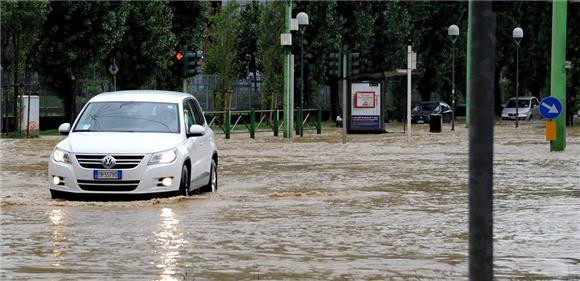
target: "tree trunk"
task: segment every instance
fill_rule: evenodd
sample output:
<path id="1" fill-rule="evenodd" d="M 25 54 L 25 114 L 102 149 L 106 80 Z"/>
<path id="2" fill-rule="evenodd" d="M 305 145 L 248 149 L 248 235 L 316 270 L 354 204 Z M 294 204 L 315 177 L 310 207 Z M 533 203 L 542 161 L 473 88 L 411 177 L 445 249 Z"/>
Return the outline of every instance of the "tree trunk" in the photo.
<path id="1" fill-rule="evenodd" d="M 500 64 L 496 64 L 495 69 L 494 86 L 495 102 L 494 107 L 494 111 L 496 115 L 500 115 L 502 110 L 501 88 L 500 84 L 501 74 L 501 70 L 502 68 L 498 65 Z"/>
<path id="2" fill-rule="evenodd" d="M 62 94 L 64 106 L 64 113 L 65 121 L 73 124 L 76 113 L 76 96 L 75 89 L 73 81 L 70 80 L 63 83 L 63 86 L 60 90 Z"/>
<path id="3" fill-rule="evenodd" d="M 335 120 L 336 117 L 339 113 L 339 95 L 338 90 L 339 92 L 338 85 L 338 80 L 334 78 L 330 78 L 329 83 L 330 92 L 331 112 L 331 120 Z"/>
<path id="4" fill-rule="evenodd" d="M 20 131 L 20 118 L 18 103 L 19 105 L 19 100 L 18 91 L 19 93 L 18 82 L 19 50 L 16 35 L 12 36 L 13 41 L 14 55 L 13 70 L 14 74 L 13 79 L 14 79 L 13 84 L 13 90 L 14 88 L 13 95 L 14 96 L 13 103 L 13 115 L 14 117 L 12 121 L 13 127 L 16 131 Z"/>

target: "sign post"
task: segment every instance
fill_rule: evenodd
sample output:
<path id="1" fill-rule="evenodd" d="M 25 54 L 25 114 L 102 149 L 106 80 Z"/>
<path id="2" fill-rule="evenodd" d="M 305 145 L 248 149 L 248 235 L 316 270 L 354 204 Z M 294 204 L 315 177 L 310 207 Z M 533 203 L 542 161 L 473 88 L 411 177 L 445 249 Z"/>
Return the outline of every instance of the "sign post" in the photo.
<path id="1" fill-rule="evenodd" d="M 342 125 L 342 143 L 346 145 L 346 139 L 347 127 L 351 119 L 347 117 L 347 108 L 348 104 L 347 99 L 347 79 L 346 81 L 347 73 L 347 56 L 346 47 L 342 53 L 342 83 L 343 99 L 342 114 L 343 118 Z"/>
<path id="2" fill-rule="evenodd" d="M 113 76 L 113 81 L 114 83 L 113 88 L 115 92 L 116 90 L 116 74 L 118 73 L 119 69 L 118 65 L 116 63 L 115 59 L 113 59 L 113 63 L 109 66 L 109 71 Z"/>
<path id="3" fill-rule="evenodd" d="M 412 51 L 412 46 L 410 45 L 406 48 L 408 48 L 407 52 L 408 56 L 407 67 L 407 136 L 409 140 L 411 136 L 411 115 L 412 83 L 411 78 L 413 69 L 416 69 L 416 55 L 417 54 Z"/>
<path id="4" fill-rule="evenodd" d="M 561 115 L 563 109 L 562 105 L 558 99 L 554 97 L 548 97 L 543 99 L 540 103 L 540 107 L 539 111 L 541 116 L 548 120 L 546 123 L 546 141 L 550 141 L 552 145 L 552 141 L 556 141 L 558 138 L 557 125 L 556 121 L 554 121 L 557 117 Z M 554 151 L 551 144 L 551 151 Z"/>

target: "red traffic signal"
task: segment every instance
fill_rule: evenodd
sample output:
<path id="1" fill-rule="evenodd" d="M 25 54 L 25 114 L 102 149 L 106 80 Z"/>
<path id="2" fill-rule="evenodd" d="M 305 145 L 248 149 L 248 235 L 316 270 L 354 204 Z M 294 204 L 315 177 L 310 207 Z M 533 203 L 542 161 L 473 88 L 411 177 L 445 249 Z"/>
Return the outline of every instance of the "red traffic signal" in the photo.
<path id="1" fill-rule="evenodd" d="M 175 56 L 176 61 L 181 62 L 183 61 L 185 57 L 183 52 L 182 51 L 178 51 Z"/>

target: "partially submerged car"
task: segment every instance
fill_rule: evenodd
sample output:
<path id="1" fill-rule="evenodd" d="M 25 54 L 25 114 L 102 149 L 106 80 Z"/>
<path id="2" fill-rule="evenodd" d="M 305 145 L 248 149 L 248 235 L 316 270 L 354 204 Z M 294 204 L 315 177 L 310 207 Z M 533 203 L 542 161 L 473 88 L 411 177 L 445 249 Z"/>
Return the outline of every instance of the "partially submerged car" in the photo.
<path id="1" fill-rule="evenodd" d="M 517 103 L 518 106 L 517 111 L 518 119 L 523 120 L 530 120 L 539 117 L 539 100 L 535 97 L 529 96 L 524 97 L 519 97 Z M 516 98 L 511 98 L 507 103 L 503 105 L 503 109 L 500 117 L 504 120 L 509 120 L 507 119 L 516 120 Z"/>
<path id="2" fill-rule="evenodd" d="M 433 114 L 438 114 L 442 116 L 443 122 L 447 123 L 451 121 L 452 115 L 452 109 L 447 103 L 439 101 L 426 101 L 424 102 L 414 103 L 411 108 L 411 122 L 420 124 L 421 123 L 430 123 L 430 116 Z"/>
<path id="3" fill-rule="evenodd" d="M 68 136 L 57 144 L 49 159 L 48 174 L 51 196 L 55 198 L 92 194 L 107 195 L 129 195 L 174 194 L 187 195 L 198 189 L 211 192 L 217 191 L 217 176 L 218 154 L 213 131 L 207 124 L 198 102 L 192 95 L 185 93 L 161 91 L 120 91 L 100 94 L 91 99 L 85 106 L 72 126 L 68 122 L 59 126 L 59 132 Z"/>

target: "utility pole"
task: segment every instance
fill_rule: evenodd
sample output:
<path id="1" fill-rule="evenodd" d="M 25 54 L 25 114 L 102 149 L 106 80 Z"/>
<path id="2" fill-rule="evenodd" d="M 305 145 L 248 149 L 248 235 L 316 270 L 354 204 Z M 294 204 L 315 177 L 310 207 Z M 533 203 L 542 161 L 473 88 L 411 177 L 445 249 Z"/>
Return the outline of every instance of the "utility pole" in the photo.
<path id="1" fill-rule="evenodd" d="M 350 118 L 347 117 L 347 112 L 348 114 L 347 107 L 348 106 L 347 95 L 347 49 L 343 47 L 342 58 L 342 87 L 343 101 L 342 114 L 343 118 L 342 125 L 342 143 L 346 145 L 346 142 L 347 126 Z"/>
<path id="2" fill-rule="evenodd" d="M 290 139 L 292 137 L 291 114 L 293 114 L 293 108 L 290 107 L 291 103 L 291 99 L 290 92 L 290 58 L 290 54 L 291 46 L 284 46 L 284 89 L 283 87 L 284 97 L 283 101 L 284 109 L 284 130 L 283 134 L 284 138 Z M 285 0 L 284 19 L 284 31 L 286 34 L 290 34 L 291 4 L 290 0 Z"/>
<path id="3" fill-rule="evenodd" d="M 472 39 L 472 20 L 473 0 L 469 0 L 468 7 L 468 19 L 467 40 L 467 44 L 466 67 L 466 128 L 468 128 L 470 124 L 471 117 L 470 113 L 471 109 L 471 83 L 470 79 L 471 75 L 470 76 L 471 70 L 471 59 L 472 53 L 471 49 Z"/>
<path id="4" fill-rule="evenodd" d="M 566 146 L 566 71 L 565 67 L 566 45 L 566 34 L 567 12 L 567 1 L 553 1 L 552 28 L 551 69 L 551 95 L 559 100 L 562 105 L 562 111 L 559 116 L 554 119 L 556 123 L 556 140 L 550 142 L 550 151 L 564 151 Z"/>
<path id="5" fill-rule="evenodd" d="M 469 2 L 473 9 L 473 14 L 470 20 L 473 36 L 473 41 L 469 52 L 473 55 L 468 80 L 470 84 L 474 107 L 468 107 L 473 121 L 469 125 L 469 279 L 473 281 L 480 280 L 493 281 L 493 143 L 494 109 L 494 82 L 495 60 L 495 14 L 492 10 L 492 1 Z"/>
<path id="6" fill-rule="evenodd" d="M 407 138 L 410 139 L 411 137 L 411 97 L 412 99 L 411 91 L 412 83 L 411 79 L 412 71 L 412 54 L 413 54 L 411 45 L 408 45 L 407 50 L 408 57 L 407 66 Z"/>

